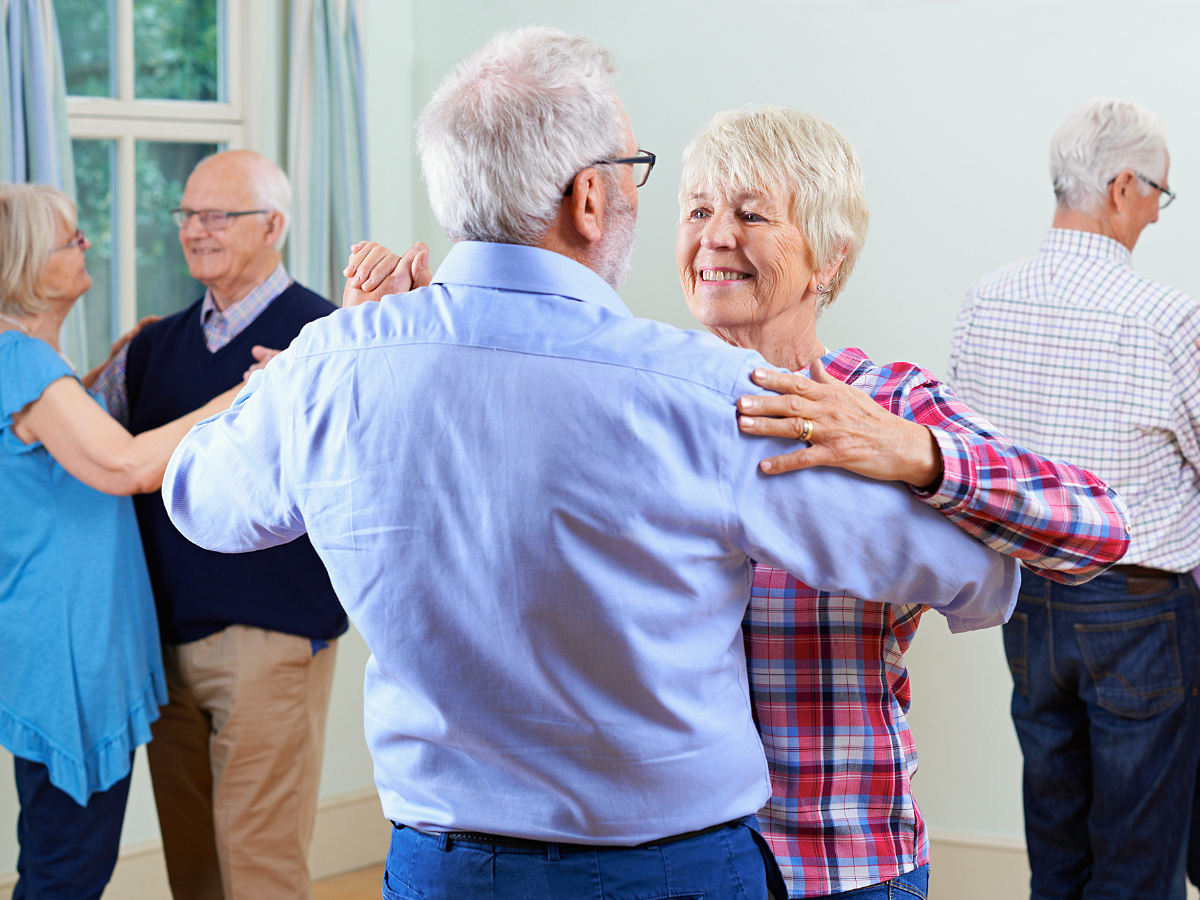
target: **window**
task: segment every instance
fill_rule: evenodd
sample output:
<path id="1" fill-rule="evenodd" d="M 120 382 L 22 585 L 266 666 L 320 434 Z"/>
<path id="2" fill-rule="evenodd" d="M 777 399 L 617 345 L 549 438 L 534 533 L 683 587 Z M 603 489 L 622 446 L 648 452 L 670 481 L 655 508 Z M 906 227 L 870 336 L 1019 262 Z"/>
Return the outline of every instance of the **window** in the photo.
<path id="1" fill-rule="evenodd" d="M 219 149 L 248 146 L 241 53 L 246 30 L 264 19 L 246 11 L 261 0 L 54 0 L 62 44 L 81 227 L 94 244 L 87 261 L 95 283 L 82 301 L 88 330 L 82 338 L 86 366 L 104 360 L 111 342 L 144 315 L 172 313 L 189 305 L 204 292 L 189 276 L 169 213 L 178 203 L 186 177 L 199 159 Z"/>

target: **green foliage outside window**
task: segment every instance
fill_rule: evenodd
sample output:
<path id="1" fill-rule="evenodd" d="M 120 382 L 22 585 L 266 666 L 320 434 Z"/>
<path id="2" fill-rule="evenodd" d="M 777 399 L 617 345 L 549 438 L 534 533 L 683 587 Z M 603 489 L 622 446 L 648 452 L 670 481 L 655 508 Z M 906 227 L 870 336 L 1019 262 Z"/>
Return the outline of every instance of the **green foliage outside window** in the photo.
<path id="1" fill-rule="evenodd" d="M 139 98 L 203 101 L 219 101 L 218 56 L 218 0 L 134 0 L 135 73 L 135 96 Z"/>

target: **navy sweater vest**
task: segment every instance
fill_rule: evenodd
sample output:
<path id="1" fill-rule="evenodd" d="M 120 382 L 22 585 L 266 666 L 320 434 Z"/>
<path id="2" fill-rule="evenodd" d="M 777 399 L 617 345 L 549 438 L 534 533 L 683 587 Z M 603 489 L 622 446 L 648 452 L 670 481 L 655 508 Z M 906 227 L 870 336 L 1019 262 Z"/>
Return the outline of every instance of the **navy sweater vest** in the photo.
<path id="1" fill-rule="evenodd" d="M 198 640 L 235 623 L 329 641 L 347 630 L 347 620 L 320 559 L 306 536 L 281 546 L 243 554 L 221 554 L 202 549 L 185 539 L 170 522 L 159 492 L 134 497 L 164 643 L 177 644 Z M 294 282 L 230 343 L 213 354 L 206 348 L 200 318 L 201 302 L 145 328 L 130 344 L 126 377 L 130 412 L 130 432 L 137 434 L 160 426 L 197 408 L 238 383 L 253 360 L 250 349 L 255 345 L 285 349 L 307 323 L 334 311 L 334 305 Z"/>

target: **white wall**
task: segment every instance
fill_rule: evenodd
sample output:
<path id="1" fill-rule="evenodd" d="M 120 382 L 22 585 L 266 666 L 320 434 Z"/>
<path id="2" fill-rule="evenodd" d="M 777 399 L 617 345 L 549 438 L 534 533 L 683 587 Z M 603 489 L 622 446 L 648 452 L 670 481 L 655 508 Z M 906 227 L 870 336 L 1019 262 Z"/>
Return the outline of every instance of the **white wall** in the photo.
<path id="1" fill-rule="evenodd" d="M 1054 209 L 1046 162 L 1049 138 L 1062 119 L 1088 96 L 1113 95 L 1137 101 L 1160 113 L 1173 133 L 1171 184 L 1182 197 L 1142 239 L 1134 261 L 1144 273 L 1200 296 L 1200 261 L 1187 243 L 1200 231 L 1200 120 L 1194 110 L 1200 78 L 1200 4 L 1178 0 L 779 0 L 570 3 L 553 0 L 440 0 L 403 7 L 373 0 L 371 28 L 413 36 L 413 112 L 418 112 L 442 75 L 499 29 L 545 23 L 590 36 L 614 52 L 621 72 L 619 88 L 641 146 L 659 154 L 659 163 L 641 194 L 640 232 L 631 280 L 621 293 L 635 313 L 695 328 L 679 293 L 673 255 L 680 150 L 696 128 L 716 110 L 765 102 L 813 110 L 845 130 L 861 152 L 874 219 L 859 268 L 819 331 L 827 346 L 859 345 L 877 360 L 912 359 L 943 375 L 955 316 L 966 287 L 987 271 L 1035 251 Z M 1007 713 L 1010 685 L 998 631 L 951 637 L 938 616 L 928 616 L 909 659 L 914 684 L 911 722 L 923 764 L 914 789 L 927 821 L 937 831 L 1021 838 L 1020 754 Z M 435 266 L 447 249 L 414 170 L 410 191 L 372 217 L 376 238 L 399 248 L 421 238 L 432 244 Z M 386 145 L 373 132 L 370 153 L 402 161 L 391 136 Z M 399 79 L 391 65 L 375 60 L 368 76 Z"/>

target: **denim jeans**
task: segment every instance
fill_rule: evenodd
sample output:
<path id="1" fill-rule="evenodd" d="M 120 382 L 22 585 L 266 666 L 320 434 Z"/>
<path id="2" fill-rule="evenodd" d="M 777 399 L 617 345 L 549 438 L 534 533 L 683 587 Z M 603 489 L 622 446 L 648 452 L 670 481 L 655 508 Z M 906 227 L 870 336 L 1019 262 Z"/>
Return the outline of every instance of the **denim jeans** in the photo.
<path id="1" fill-rule="evenodd" d="M 822 900 L 915 900 L 925 900 L 928 896 L 929 864 L 925 864 L 912 871 L 898 876 L 888 881 L 853 890 L 825 896 Z"/>
<path id="2" fill-rule="evenodd" d="M 1082 586 L 1063 586 L 1025 571 L 1016 611 L 1002 631 L 1013 682 L 1012 715 L 1024 758 L 1023 793 L 1032 900 L 1116 900 L 1184 898 L 1182 864 L 1200 753 L 1200 591 L 1190 575 L 1154 577 L 1105 574 Z"/>
<path id="3" fill-rule="evenodd" d="M 782 885 L 777 864 L 754 825 L 752 816 L 742 823 L 690 839 L 643 848 L 577 849 L 551 844 L 548 849 L 532 849 L 444 839 L 401 827 L 394 827 L 381 890 L 383 900 L 460 900 L 471 897 L 582 900 L 768 900 L 768 877 Z"/>

